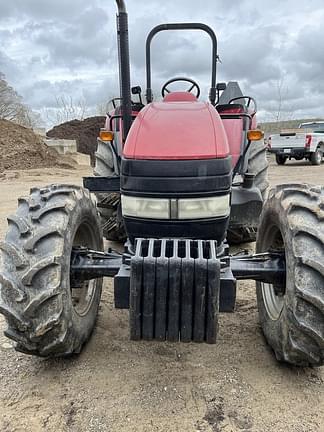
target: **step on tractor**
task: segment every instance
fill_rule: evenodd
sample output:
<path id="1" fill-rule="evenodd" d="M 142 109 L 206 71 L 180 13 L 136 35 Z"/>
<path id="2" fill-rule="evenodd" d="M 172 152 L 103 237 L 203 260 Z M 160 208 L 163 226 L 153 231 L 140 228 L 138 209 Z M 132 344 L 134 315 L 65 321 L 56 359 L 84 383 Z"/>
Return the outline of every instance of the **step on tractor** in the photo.
<path id="1" fill-rule="evenodd" d="M 268 192 L 266 152 L 261 131 L 256 128 L 256 104 L 253 97 L 244 97 L 236 83 L 216 83 L 218 55 L 216 34 L 208 25 L 196 23 L 162 24 L 152 30 L 146 42 L 146 100 L 144 104 L 140 87 L 131 87 L 128 34 L 128 18 L 124 0 L 116 0 L 118 9 L 117 24 L 121 95 L 116 100 L 98 139 L 95 175 L 83 179 L 84 187 L 57 184 L 31 190 L 30 196 L 19 199 L 16 213 L 8 217 L 9 228 L 4 241 L 0 245 L 0 310 L 7 322 L 6 336 L 13 340 L 17 351 L 44 357 L 68 356 L 80 352 L 95 327 L 104 276 L 113 278 L 115 307 L 129 310 L 130 339 L 138 341 L 201 342 L 215 344 L 217 337 L 220 312 L 233 312 L 235 308 L 237 280 L 256 280 L 256 292 L 260 321 L 265 338 L 279 360 L 300 366 L 324 364 L 324 191 L 322 187 L 303 184 L 289 184 L 276 187 Z M 167 81 L 162 89 L 162 99 L 153 101 L 151 66 L 151 47 L 153 38 L 162 31 L 181 31 L 206 32 L 211 39 L 212 51 L 211 83 L 208 101 L 200 101 L 200 86 L 192 78 L 178 77 Z M 230 254 L 229 244 L 253 241 L 257 235 L 255 253 Z M 122 253 L 104 246 L 104 239 L 124 241 Z"/>

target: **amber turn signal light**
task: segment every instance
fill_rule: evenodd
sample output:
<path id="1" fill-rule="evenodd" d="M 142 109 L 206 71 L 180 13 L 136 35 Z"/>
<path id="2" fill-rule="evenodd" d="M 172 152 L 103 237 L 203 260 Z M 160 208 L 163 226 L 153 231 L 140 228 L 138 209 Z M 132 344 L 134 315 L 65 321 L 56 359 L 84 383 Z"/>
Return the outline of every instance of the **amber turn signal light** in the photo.
<path id="1" fill-rule="evenodd" d="M 247 137 L 249 141 L 258 141 L 263 139 L 264 137 L 264 132 L 260 130 L 249 130 L 247 134 Z"/>
<path id="2" fill-rule="evenodd" d="M 113 141 L 114 137 L 114 133 L 110 131 L 104 130 L 106 129 L 101 129 L 100 131 L 99 138 L 103 141 Z"/>

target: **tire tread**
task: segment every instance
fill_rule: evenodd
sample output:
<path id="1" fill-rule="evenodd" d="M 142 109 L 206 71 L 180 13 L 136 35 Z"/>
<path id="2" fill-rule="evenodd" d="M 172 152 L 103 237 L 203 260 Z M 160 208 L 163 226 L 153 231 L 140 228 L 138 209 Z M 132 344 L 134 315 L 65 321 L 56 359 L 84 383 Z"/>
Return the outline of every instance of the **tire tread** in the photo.
<path id="1" fill-rule="evenodd" d="M 286 312 L 282 314 L 281 318 L 282 333 L 277 335 L 277 339 L 282 341 L 274 348 L 277 356 L 281 357 L 287 362 L 301 366 L 313 365 L 320 366 L 324 364 L 324 235 L 324 219 L 323 215 L 324 187 L 304 184 L 300 185 L 285 185 L 274 188 L 270 193 L 270 199 L 263 212 L 269 212 L 276 208 L 282 213 L 287 226 L 281 228 L 282 232 L 291 245 L 287 253 L 291 254 L 291 260 L 294 270 L 294 281 L 290 282 L 291 291 L 286 300 Z M 260 242 L 262 235 L 260 231 Z"/>
<path id="2" fill-rule="evenodd" d="M 69 226 L 70 221 L 77 207 L 81 209 L 84 202 L 96 214 L 95 204 L 90 199 L 90 193 L 78 186 L 64 185 L 52 185 L 44 188 L 31 188 L 31 197 L 18 200 L 18 207 L 16 215 L 8 217 L 8 231 L 4 242 L 0 242 L 0 312 L 4 315 L 8 325 L 5 335 L 16 343 L 15 349 L 23 353 L 41 356 L 62 356 L 69 355 L 79 349 L 85 341 L 80 341 L 71 327 L 70 316 L 63 305 L 65 292 L 61 287 L 61 282 L 64 258 L 63 254 L 65 237 L 63 233 Z"/>

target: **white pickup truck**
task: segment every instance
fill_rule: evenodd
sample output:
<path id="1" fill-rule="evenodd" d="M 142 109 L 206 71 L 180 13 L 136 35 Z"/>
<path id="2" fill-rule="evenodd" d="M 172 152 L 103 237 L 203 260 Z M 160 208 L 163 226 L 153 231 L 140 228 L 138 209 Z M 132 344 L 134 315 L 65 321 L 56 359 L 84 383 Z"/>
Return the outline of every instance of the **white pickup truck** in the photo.
<path id="1" fill-rule="evenodd" d="M 298 129 L 287 129 L 278 134 L 271 135 L 268 139 L 268 148 L 270 152 L 275 154 L 277 164 L 282 165 L 286 162 L 287 159 L 294 159 L 298 160 L 307 159 L 314 165 L 320 165 L 322 161 L 324 153 L 324 121 L 313 121 L 315 122 L 304 123 L 300 124 Z"/>

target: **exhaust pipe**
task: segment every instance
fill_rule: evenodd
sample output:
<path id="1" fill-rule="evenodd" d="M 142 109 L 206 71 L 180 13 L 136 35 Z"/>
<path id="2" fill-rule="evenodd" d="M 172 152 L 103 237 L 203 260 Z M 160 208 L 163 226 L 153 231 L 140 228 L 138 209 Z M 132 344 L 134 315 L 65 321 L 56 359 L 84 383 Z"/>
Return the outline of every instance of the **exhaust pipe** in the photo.
<path id="1" fill-rule="evenodd" d="M 125 142 L 132 123 L 132 111 L 131 92 L 130 69 L 129 41 L 128 32 L 128 16 L 124 0 L 116 0 L 118 9 L 117 22 L 118 53 L 119 63 L 120 95 L 122 102 L 123 131 L 123 139 Z"/>

